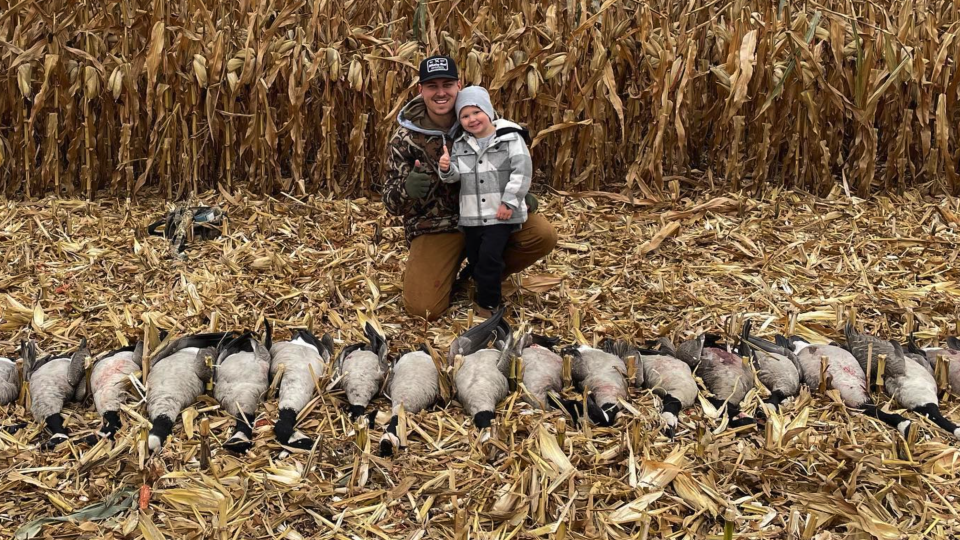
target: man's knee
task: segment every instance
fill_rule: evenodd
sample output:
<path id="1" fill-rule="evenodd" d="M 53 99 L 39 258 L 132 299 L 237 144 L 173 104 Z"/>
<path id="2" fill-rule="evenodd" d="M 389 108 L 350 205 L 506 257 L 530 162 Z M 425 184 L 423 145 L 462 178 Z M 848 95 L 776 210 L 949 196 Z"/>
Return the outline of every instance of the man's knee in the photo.
<path id="1" fill-rule="evenodd" d="M 550 222 L 544 219 L 545 227 L 540 243 L 541 247 L 544 251 L 543 255 L 545 255 L 553 251 L 558 243 L 559 237 L 557 230 Z"/>
<path id="2" fill-rule="evenodd" d="M 554 250 L 558 242 L 558 233 L 556 229 L 549 221 L 539 214 L 533 214 L 528 218 L 529 228 L 523 242 L 525 248 L 541 257 L 546 255 Z"/>
<path id="3" fill-rule="evenodd" d="M 436 320 L 450 306 L 450 291 L 460 262 L 463 249 L 463 233 L 442 233 L 419 236 L 413 240 L 404 273 L 403 294 L 404 307 L 410 315 Z"/>
<path id="4" fill-rule="evenodd" d="M 403 297 L 404 307 L 408 314 L 415 317 L 425 318 L 429 321 L 437 320 L 449 307 L 450 303 L 449 295 L 430 296 L 421 294 L 410 294 L 407 289 L 404 289 Z"/>

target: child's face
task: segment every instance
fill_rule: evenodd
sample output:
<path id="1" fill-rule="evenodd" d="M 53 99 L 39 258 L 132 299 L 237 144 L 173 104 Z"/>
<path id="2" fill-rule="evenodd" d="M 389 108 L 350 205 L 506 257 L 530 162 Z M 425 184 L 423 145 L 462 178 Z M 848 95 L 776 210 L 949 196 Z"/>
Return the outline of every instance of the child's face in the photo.
<path id="1" fill-rule="evenodd" d="M 490 131 L 492 127 L 492 123 L 489 117 L 479 107 L 473 106 L 468 106 L 461 109 L 459 120 L 464 129 L 473 135 L 484 134 Z"/>

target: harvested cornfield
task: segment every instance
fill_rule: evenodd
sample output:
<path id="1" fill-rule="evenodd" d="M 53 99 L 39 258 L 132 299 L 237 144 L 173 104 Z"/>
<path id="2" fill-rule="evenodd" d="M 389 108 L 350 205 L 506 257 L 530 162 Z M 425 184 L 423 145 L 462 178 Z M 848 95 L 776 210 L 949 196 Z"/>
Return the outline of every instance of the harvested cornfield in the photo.
<path id="1" fill-rule="evenodd" d="M 416 65 L 431 52 L 451 53 L 462 67 L 464 83 L 486 85 L 505 116 L 528 125 L 535 135 L 534 161 L 554 189 L 626 190 L 652 199 L 690 190 L 687 181 L 707 171 L 709 181 L 736 191 L 743 186 L 785 185 L 823 194 L 842 181 L 862 197 L 873 189 L 901 191 L 908 186 L 938 193 L 958 193 L 957 148 L 960 13 L 955 2 L 835 1 L 636 2 L 629 0 L 566 2 L 441 2 L 225 1 L 18 2 L 0 1 L 0 83 L 0 192 L 12 196 L 58 193 L 93 198 L 100 192 L 127 198 L 150 185 L 170 199 L 243 180 L 257 193 L 318 192 L 361 195 L 384 176 L 384 149 L 401 105 L 416 93 Z"/>
<path id="2" fill-rule="evenodd" d="M 533 412 L 513 394 L 498 407 L 496 428 L 485 442 L 455 401 L 407 417 L 401 433 L 409 447 L 387 460 L 375 452 L 390 407 L 382 397 L 374 403 L 382 411 L 372 430 L 348 422 L 342 392 L 322 392 L 307 408 L 299 428 L 319 441 L 313 450 L 284 455 L 271 435 L 278 402 L 272 393 L 257 412 L 254 450 L 242 457 L 221 449 L 234 421 L 205 395 L 185 412 L 165 450 L 153 459 L 146 450 L 143 403 L 126 406 L 118 441 L 93 447 L 77 442 L 100 425 L 91 405 L 69 404 L 66 423 L 75 437 L 50 452 L 37 447 L 47 436 L 20 403 L 0 408 L 0 423 L 31 422 L 15 435 L 0 432 L 0 537 L 103 538 L 720 538 L 727 528 L 739 538 L 955 538 L 960 530 L 957 514 L 958 443 L 916 414 L 906 413 L 921 424 L 919 441 L 905 441 L 890 427 L 844 408 L 836 393 L 805 388 L 764 426 L 731 430 L 705 399 L 682 413 L 676 441 L 660 435 L 659 400 L 648 391 L 635 390 L 614 428 L 576 427 L 560 412 Z M 683 201 L 656 203 L 602 192 L 544 197 L 542 211 L 560 230 L 558 250 L 520 276 L 508 315 L 512 323 L 570 343 L 624 336 L 644 340 L 699 331 L 721 331 L 737 319 L 752 319 L 757 333 L 793 332 L 821 342 L 836 337 L 851 316 L 868 332 L 901 340 L 911 330 L 923 344 L 957 334 L 959 200 L 932 203 L 913 193 L 863 201 L 837 189 L 825 200 L 780 190 L 762 199 L 737 199 L 723 192 Z M 0 248 L 7 271 L 0 279 L 0 355 L 11 355 L 20 337 L 34 336 L 44 351 L 68 350 L 86 335 L 95 354 L 143 335 L 148 322 L 181 333 L 206 330 L 255 328 L 267 316 L 282 340 L 290 328 L 306 326 L 333 335 L 338 349 L 362 337 L 361 319 L 379 320 L 393 351 L 427 342 L 440 354 L 470 321 L 467 297 L 433 325 L 406 316 L 399 306 L 405 250 L 401 227 L 375 202 L 334 198 L 262 199 L 248 192 L 204 193 L 203 203 L 219 203 L 229 216 L 224 238 L 194 242 L 179 260 L 164 239 L 144 235 L 144 227 L 163 213 L 162 194 L 152 193 L 140 204 L 46 199 L 0 208 Z M 948 394 L 941 403 L 945 415 L 957 419 L 960 401 Z M 758 386 L 746 401 L 751 411 L 767 391 Z M 877 394 L 878 403 L 895 411 L 888 396 Z M 317 385 L 325 388 L 332 374 L 324 372 Z"/>

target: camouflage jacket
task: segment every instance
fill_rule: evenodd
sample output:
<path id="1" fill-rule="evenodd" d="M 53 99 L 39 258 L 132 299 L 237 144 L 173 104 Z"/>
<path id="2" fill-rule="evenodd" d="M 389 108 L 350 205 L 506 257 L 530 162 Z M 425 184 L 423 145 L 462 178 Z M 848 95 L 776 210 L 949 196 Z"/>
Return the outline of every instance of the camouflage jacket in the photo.
<path id="1" fill-rule="evenodd" d="M 459 129 L 458 122 L 447 132 L 422 127 L 421 121 L 426 115 L 426 109 L 422 96 L 418 96 L 402 108 L 397 119 L 400 125 L 389 143 L 386 165 L 386 175 L 382 189 L 383 202 L 388 212 L 403 218 L 406 239 L 409 244 L 415 237 L 425 234 L 457 231 L 459 215 L 459 184 L 445 184 L 439 179 L 438 162 L 444 145 L 450 146 Z M 407 176 L 413 169 L 416 160 L 420 161 L 422 170 L 432 176 L 432 184 L 426 197 L 422 199 L 410 198 L 406 192 L 405 183 Z"/>

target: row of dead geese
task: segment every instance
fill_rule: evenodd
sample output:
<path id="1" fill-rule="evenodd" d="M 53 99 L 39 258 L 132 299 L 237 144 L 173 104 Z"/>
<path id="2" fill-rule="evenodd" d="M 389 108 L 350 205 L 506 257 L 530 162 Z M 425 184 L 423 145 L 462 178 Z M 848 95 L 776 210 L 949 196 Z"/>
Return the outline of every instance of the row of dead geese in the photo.
<path id="1" fill-rule="evenodd" d="M 869 393 L 880 372 L 885 389 L 901 408 L 923 415 L 959 439 L 960 429 L 940 413 L 937 374 L 955 391 L 960 390 L 960 341 L 949 337 L 946 348 L 921 348 L 910 338 L 906 352 L 899 343 L 857 332 L 850 323 L 845 326 L 846 344 L 811 344 L 798 337 L 776 336 L 773 342 L 752 336 L 750 321 L 744 324 L 738 344 L 722 344 L 717 336 L 704 333 L 677 346 L 668 338 L 660 338 L 656 349 L 639 348 L 623 340 L 605 339 L 598 348 L 573 345 L 557 350 L 558 340 L 528 333 L 515 337 L 501 310 L 456 338 L 448 351 L 456 398 L 478 428 L 490 427 L 498 404 L 510 395 L 510 364 L 520 358 L 521 399 L 536 409 L 563 409 L 575 421 L 612 426 L 620 410 L 620 400 L 628 400 L 628 381 L 659 396 L 665 433 L 674 437 L 680 412 L 694 404 L 699 390 L 695 375 L 700 377 L 713 405 L 730 417 L 728 426 L 737 427 L 756 422 L 741 412 L 741 404 L 758 379 L 771 392 L 763 407 L 775 407 L 798 393 L 803 383 L 813 390 L 836 389 L 845 405 L 885 422 L 905 436 L 917 425 L 902 415 L 881 410 Z M 213 395 L 237 423 L 224 447 L 237 453 L 251 449 L 253 420 L 272 379 L 282 370 L 279 392 L 279 414 L 273 429 L 279 444 L 298 449 L 311 449 L 314 441 L 295 428 L 299 414 L 315 396 L 318 379 L 334 356 L 334 340 L 326 333 L 319 340 L 307 330 L 294 330 L 288 341 L 273 342 L 271 326 L 265 321 L 263 338 L 252 332 L 201 333 L 171 340 L 162 335 L 161 349 L 150 359 L 145 406 L 151 423 L 148 444 L 153 453 L 161 449 L 181 411 L 193 404 L 213 380 Z M 103 422 L 99 430 L 84 441 L 112 438 L 121 426 L 119 407 L 130 398 L 129 381 L 142 366 L 143 342 L 105 353 L 85 365 L 90 353 L 84 339 L 74 353 L 37 357 L 33 342 L 22 342 L 23 377 L 29 384 L 29 408 L 35 420 L 43 423 L 52 435 L 42 446 L 49 449 L 70 438 L 60 411 L 68 401 L 83 401 L 90 393 Z M 402 352 L 389 363 L 385 338 L 368 322 L 364 326 L 366 341 L 345 346 L 335 360 L 332 387 L 344 390 L 352 421 L 365 416 L 371 401 L 383 391 L 392 402 L 391 416 L 380 442 L 381 455 L 391 455 L 400 442 L 397 434 L 399 409 L 414 414 L 435 405 L 441 398 L 441 369 L 426 348 Z M 15 402 L 23 385 L 14 360 L 0 357 L 0 404 Z M 564 356 L 570 356 L 570 376 L 586 400 L 562 398 Z M 626 358 L 636 359 L 635 373 L 628 379 Z M 4 426 L 13 432 L 26 423 Z"/>

